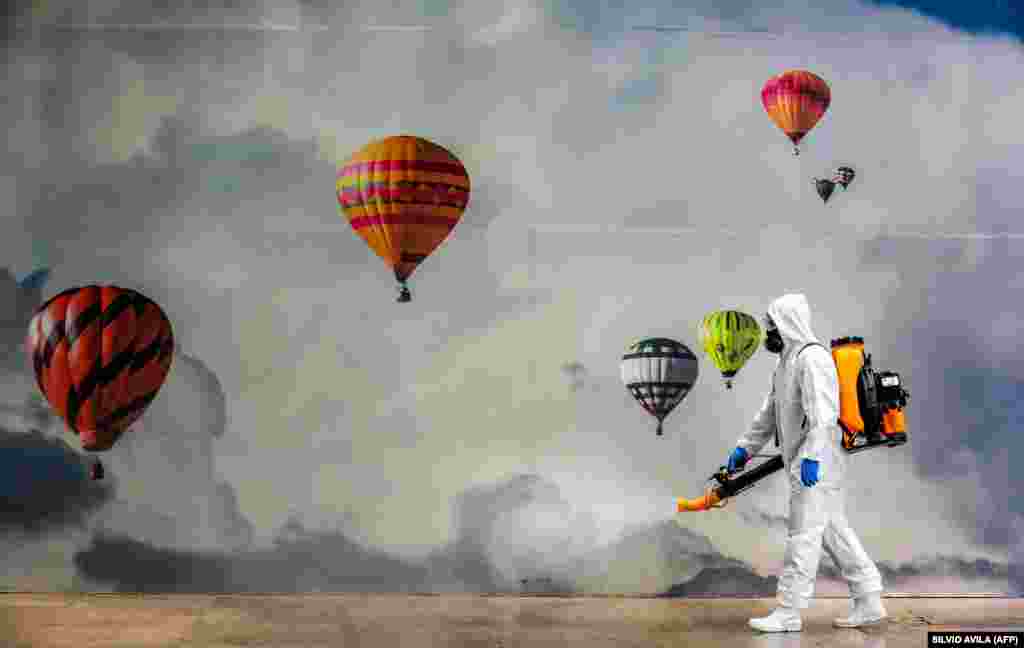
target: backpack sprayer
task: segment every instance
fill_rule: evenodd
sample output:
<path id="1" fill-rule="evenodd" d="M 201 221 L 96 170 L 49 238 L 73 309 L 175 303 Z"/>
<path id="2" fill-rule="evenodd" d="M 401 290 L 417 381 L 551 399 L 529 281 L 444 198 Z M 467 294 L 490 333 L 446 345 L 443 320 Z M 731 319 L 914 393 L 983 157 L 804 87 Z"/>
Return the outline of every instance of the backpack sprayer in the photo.
<path id="1" fill-rule="evenodd" d="M 852 454 L 879 447 L 898 447 L 908 442 L 904 410 L 909 400 L 909 393 L 903 388 L 900 374 L 890 371 L 874 371 L 870 355 L 864 353 L 864 340 L 860 337 L 844 337 L 831 341 L 832 356 L 837 368 L 839 387 L 840 413 L 838 423 L 842 431 L 841 446 L 847 453 Z M 707 481 L 716 481 L 719 485 L 710 487 L 702 497 L 692 500 L 678 499 L 677 512 L 699 511 L 723 507 L 726 500 L 747 490 L 764 478 L 782 469 L 784 465 L 781 455 L 773 455 L 766 461 L 747 471 L 730 474 L 724 465 Z"/>

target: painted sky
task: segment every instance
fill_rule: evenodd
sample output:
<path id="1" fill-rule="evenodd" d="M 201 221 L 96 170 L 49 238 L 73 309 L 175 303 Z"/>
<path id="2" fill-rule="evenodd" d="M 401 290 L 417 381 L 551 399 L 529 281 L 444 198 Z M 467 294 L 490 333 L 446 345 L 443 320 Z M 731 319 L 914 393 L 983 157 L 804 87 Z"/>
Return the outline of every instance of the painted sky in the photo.
<path id="1" fill-rule="evenodd" d="M 1019 588 L 1024 512 L 1010 495 L 1024 486 L 1009 470 L 1021 447 L 1017 395 L 1024 384 L 1017 334 L 1017 221 L 1024 191 L 1013 179 L 1023 138 L 1016 80 L 1024 70 L 1019 21 L 916 3 L 780 2 L 630 3 L 629 10 L 583 0 L 388 3 L 304 1 L 143 3 L 47 1 L 21 5 L 5 35 L 8 100 L 0 108 L 8 126 L 0 181 L 8 206 L 0 254 L 6 267 L 3 383 L 10 438 L 60 434 L 58 421 L 27 419 L 33 384 L 16 354 L 32 301 L 84 282 L 112 282 L 145 292 L 168 312 L 181 351 L 167 385 L 142 423 L 107 461 L 113 485 L 30 544 L 12 529 L 7 588 L 186 588 L 200 582 L 246 589 L 340 588 L 370 577 L 344 568 L 370 556 L 381 562 L 378 586 L 489 589 L 543 572 L 572 587 L 625 591 L 664 589 L 702 566 L 738 561 L 764 574 L 778 569 L 782 554 L 783 483 L 769 482 L 726 511 L 673 519 L 674 496 L 698 494 L 707 475 L 722 462 L 764 396 L 773 359 L 756 354 L 727 393 L 706 359 L 696 389 L 667 421 L 664 439 L 618 382 L 618 357 L 636 338 L 664 334 L 696 347 L 695 325 L 709 309 L 734 306 L 758 314 L 785 291 L 807 294 L 819 338 L 864 335 L 879 367 L 901 371 L 911 389 L 910 447 L 851 459 L 848 510 L 874 558 L 930 576 L 915 587 L 993 587 L 987 565 L 1002 565 L 995 587 Z M 412 276 L 413 303 L 395 304 L 393 278 L 338 214 L 333 175 L 345 157 L 375 137 L 405 132 L 428 137 L 461 157 L 474 181 L 469 209 L 453 237 Z M 834 102 L 797 157 L 760 107 L 759 88 L 774 72 L 810 68 L 831 83 Z M 841 163 L 858 168 L 857 183 L 823 207 L 809 180 Z M 118 562 L 126 547 L 172 555 L 184 571 L 151 575 Z M 13 280 L 42 265 L 53 269 L 40 295 L 26 296 Z M 257 567 L 308 554 L 318 558 L 251 577 Z M 686 25 L 687 32 L 637 32 L 633 26 Z"/>

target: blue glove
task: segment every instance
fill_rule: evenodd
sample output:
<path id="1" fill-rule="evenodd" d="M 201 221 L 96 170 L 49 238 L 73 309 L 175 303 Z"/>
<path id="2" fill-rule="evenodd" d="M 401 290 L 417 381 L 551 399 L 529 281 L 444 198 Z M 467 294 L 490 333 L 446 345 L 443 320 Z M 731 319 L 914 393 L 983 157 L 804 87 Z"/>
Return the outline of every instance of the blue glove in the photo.
<path id="1" fill-rule="evenodd" d="M 748 459 L 747 452 L 742 448 L 738 447 L 733 450 L 728 459 L 727 466 L 727 471 L 730 473 L 736 472 L 738 469 L 742 469 Z"/>
<path id="2" fill-rule="evenodd" d="M 819 462 L 814 460 L 807 459 L 803 459 L 801 463 L 801 480 L 804 486 L 811 487 L 815 485 L 819 479 Z"/>

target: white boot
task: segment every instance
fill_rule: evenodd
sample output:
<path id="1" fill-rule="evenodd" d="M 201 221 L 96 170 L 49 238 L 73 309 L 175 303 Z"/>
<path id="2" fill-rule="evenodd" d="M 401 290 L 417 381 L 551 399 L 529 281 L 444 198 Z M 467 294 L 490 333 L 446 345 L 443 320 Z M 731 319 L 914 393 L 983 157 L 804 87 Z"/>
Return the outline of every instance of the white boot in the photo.
<path id="1" fill-rule="evenodd" d="M 880 593 L 873 593 L 854 599 L 849 617 L 834 619 L 834 626 L 842 628 L 853 628 L 880 623 L 887 618 L 887 613 L 882 603 Z"/>
<path id="2" fill-rule="evenodd" d="M 802 623 L 799 611 L 793 608 L 785 607 L 778 607 L 767 617 L 750 619 L 749 622 L 750 627 L 761 632 L 790 632 L 801 631 L 802 627 Z"/>

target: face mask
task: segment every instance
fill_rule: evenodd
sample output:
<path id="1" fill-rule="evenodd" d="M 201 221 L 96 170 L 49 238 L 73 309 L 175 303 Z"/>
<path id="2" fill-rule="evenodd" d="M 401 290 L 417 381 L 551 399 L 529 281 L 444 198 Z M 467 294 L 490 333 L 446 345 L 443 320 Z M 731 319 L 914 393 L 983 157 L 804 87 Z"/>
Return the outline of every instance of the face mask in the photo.
<path id="1" fill-rule="evenodd" d="M 784 345 L 783 340 L 777 328 L 772 328 L 767 331 L 764 342 L 764 347 L 769 353 L 777 354 L 782 352 Z"/>

